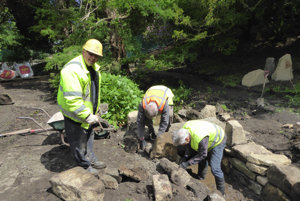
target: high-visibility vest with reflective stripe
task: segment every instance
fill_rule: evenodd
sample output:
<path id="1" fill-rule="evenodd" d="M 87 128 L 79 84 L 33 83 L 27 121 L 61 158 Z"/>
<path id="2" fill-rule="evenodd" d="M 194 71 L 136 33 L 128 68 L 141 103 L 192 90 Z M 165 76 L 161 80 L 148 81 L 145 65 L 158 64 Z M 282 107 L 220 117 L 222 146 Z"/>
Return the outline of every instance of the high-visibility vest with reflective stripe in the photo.
<path id="1" fill-rule="evenodd" d="M 167 99 L 169 104 L 169 105 L 173 105 L 173 101 L 172 99 L 174 96 L 171 90 L 168 88 L 162 85 L 157 85 L 159 86 L 153 86 L 147 90 L 147 91 L 144 96 L 143 101 L 143 108 L 145 109 L 147 105 L 151 102 L 155 102 L 158 106 L 159 112 L 162 113 L 164 107 Z"/>
<path id="2" fill-rule="evenodd" d="M 209 151 L 221 143 L 225 135 L 224 136 L 224 131 L 221 127 L 210 122 L 205 121 L 201 120 L 192 120 L 187 122 L 186 122 L 183 127 L 185 129 L 189 130 L 189 131 L 191 135 L 191 139 L 190 144 L 192 148 L 196 151 L 198 151 L 198 147 L 201 140 L 206 137 L 208 136 L 209 137 L 208 150 Z"/>
<path id="3" fill-rule="evenodd" d="M 64 66 L 60 73 L 60 81 L 57 98 L 59 109 L 63 114 L 76 122 L 82 123 L 81 127 L 88 129 L 90 125 L 84 121 L 88 115 L 93 113 L 93 107 L 91 93 L 91 80 L 89 71 L 88 71 L 82 55 L 80 55 L 69 62 Z M 100 94 L 101 76 L 99 70 L 100 66 L 94 63 L 93 68 L 99 76 L 99 89 L 98 93 L 97 112 L 100 104 Z"/>

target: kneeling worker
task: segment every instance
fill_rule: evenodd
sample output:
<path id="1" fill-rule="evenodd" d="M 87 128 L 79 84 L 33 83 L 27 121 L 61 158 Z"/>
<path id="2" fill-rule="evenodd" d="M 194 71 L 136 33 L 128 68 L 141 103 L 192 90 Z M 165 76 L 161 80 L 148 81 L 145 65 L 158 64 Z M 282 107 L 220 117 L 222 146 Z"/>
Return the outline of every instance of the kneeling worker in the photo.
<path id="1" fill-rule="evenodd" d="M 64 66 L 60 73 L 60 81 L 57 98 L 59 108 L 64 116 L 65 130 L 72 154 L 77 162 L 77 165 L 82 167 L 91 173 L 95 174 L 99 173 L 96 169 L 106 168 L 105 162 L 99 162 L 93 151 L 94 133 L 93 129 L 94 124 L 98 123 L 98 118 L 95 114 L 97 113 L 100 103 L 100 88 L 101 76 L 99 71 L 100 66 L 96 64 L 99 57 L 102 56 L 102 45 L 97 39 L 89 39 L 83 47 L 82 55 L 74 58 Z"/>
<path id="2" fill-rule="evenodd" d="M 142 151 L 146 146 L 147 144 L 144 138 L 145 134 L 145 125 L 148 126 L 149 130 L 151 134 L 152 138 L 156 138 L 155 132 L 153 126 L 153 118 L 158 115 L 158 112 L 161 113 L 161 119 L 157 136 L 159 136 L 163 133 L 168 131 L 171 126 L 171 122 L 173 117 L 173 101 L 172 99 L 174 96 L 171 90 L 167 87 L 162 85 L 153 86 L 147 90 L 138 108 L 137 124 L 138 128 L 139 135 L 141 147 Z"/>
<path id="3" fill-rule="evenodd" d="M 208 164 L 210 165 L 212 174 L 214 175 L 217 189 L 224 195 L 225 193 L 225 184 L 224 175 L 221 169 L 221 162 L 223 155 L 223 151 L 226 144 L 227 136 L 222 128 L 210 122 L 205 121 L 201 120 L 193 120 L 185 123 L 182 129 L 178 130 L 173 133 L 172 137 L 174 145 L 187 145 L 186 148 L 184 157 L 181 158 L 180 163 L 181 168 L 185 169 L 189 166 L 193 165 L 198 164 L 198 176 L 200 180 L 204 180 L 207 174 Z"/>

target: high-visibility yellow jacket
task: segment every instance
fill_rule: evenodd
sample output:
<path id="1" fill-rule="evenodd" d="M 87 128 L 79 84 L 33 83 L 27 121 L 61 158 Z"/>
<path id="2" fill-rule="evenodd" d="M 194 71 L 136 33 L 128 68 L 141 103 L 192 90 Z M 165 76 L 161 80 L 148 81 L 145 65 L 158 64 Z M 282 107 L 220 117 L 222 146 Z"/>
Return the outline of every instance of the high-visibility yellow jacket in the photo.
<path id="1" fill-rule="evenodd" d="M 174 96 L 172 92 L 169 88 L 162 85 L 156 85 L 158 86 L 153 86 L 147 90 L 147 91 L 144 96 L 143 101 L 143 109 L 145 109 L 147 105 L 151 102 L 156 102 L 157 106 L 158 104 L 158 109 L 161 114 L 162 112 L 166 102 L 167 99 L 169 104 L 169 105 L 173 105 L 173 101 L 172 99 Z"/>
<path id="2" fill-rule="evenodd" d="M 76 122 L 82 123 L 81 127 L 88 129 L 90 125 L 84 121 L 88 116 L 93 113 L 93 106 L 91 96 L 91 79 L 89 71 L 88 71 L 82 55 L 76 57 L 67 63 L 63 68 L 60 73 L 60 81 L 57 98 L 59 109 L 63 114 Z M 100 94 L 101 76 L 99 71 L 100 66 L 95 63 L 92 67 L 99 75 L 99 88 L 98 92 L 97 112 L 100 104 Z"/>
<path id="3" fill-rule="evenodd" d="M 183 127 L 185 129 L 189 130 L 189 131 L 191 135 L 191 139 L 190 144 L 192 148 L 196 151 L 198 151 L 198 147 L 201 140 L 206 137 L 208 136 L 209 137 L 208 150 L 209 151 L 221 143 L 225 135 L 223 134 L 225 133 L 223 129 L 217 125 L 214 124 L 210 122 L 201 120 L 193 120 L 186 122 Z"/>

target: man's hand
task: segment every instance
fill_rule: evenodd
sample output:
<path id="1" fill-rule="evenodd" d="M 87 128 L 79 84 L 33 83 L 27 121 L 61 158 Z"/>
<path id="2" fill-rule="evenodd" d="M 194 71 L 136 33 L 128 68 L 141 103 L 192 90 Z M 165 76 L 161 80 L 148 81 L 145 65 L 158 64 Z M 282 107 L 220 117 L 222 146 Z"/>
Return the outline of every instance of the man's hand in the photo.
<path id="1" fill-rule="evenodd" d="M 179 160 L 179 163 L 187 162 L 187 157 L 185 156 L 183 157 Z"/>
<path id="2" fill-rule="evenodd" d="M 181 168 L 186 169 L 189 165 L 189 163 L 187 162 L 183 162 L 178 166 Z"/>
<path id="3" fill-rule="evenodd" d="M 98 117 L 96 115 L 90 114 L 86 119 L 85 121 L 89 124 L 91 125 L 97 123 L 98 123 Z"/>

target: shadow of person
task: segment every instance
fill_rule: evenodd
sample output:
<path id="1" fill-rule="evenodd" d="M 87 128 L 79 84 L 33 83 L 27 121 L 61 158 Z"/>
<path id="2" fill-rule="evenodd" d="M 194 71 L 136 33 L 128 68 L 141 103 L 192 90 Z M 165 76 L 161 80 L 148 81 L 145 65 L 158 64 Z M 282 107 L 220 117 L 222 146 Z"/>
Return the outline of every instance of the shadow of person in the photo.
<path id="1" fill-rule="evenodd" d="M 62 144 L 61 135 L 58 131 L 56 132 L 54 132 L 47 136 L 47 138 L 43 141 L 42 145 L 57 145 Z M 64 132 L 64 141 L 67 142 L 68 142 L 66 136 Z"/>
<path id="2" fill-rule="evenodd" d="M 59 173 L 77 166 L 75 160 L 72 155 L 71 155 L 69 146 L 62 145 L 53 148 L 47 152 L 46 152 L 42 155 L 40 159 L 41 163 L 45 166 L 46 169 L 52 172 L 57 172 Z"/>

